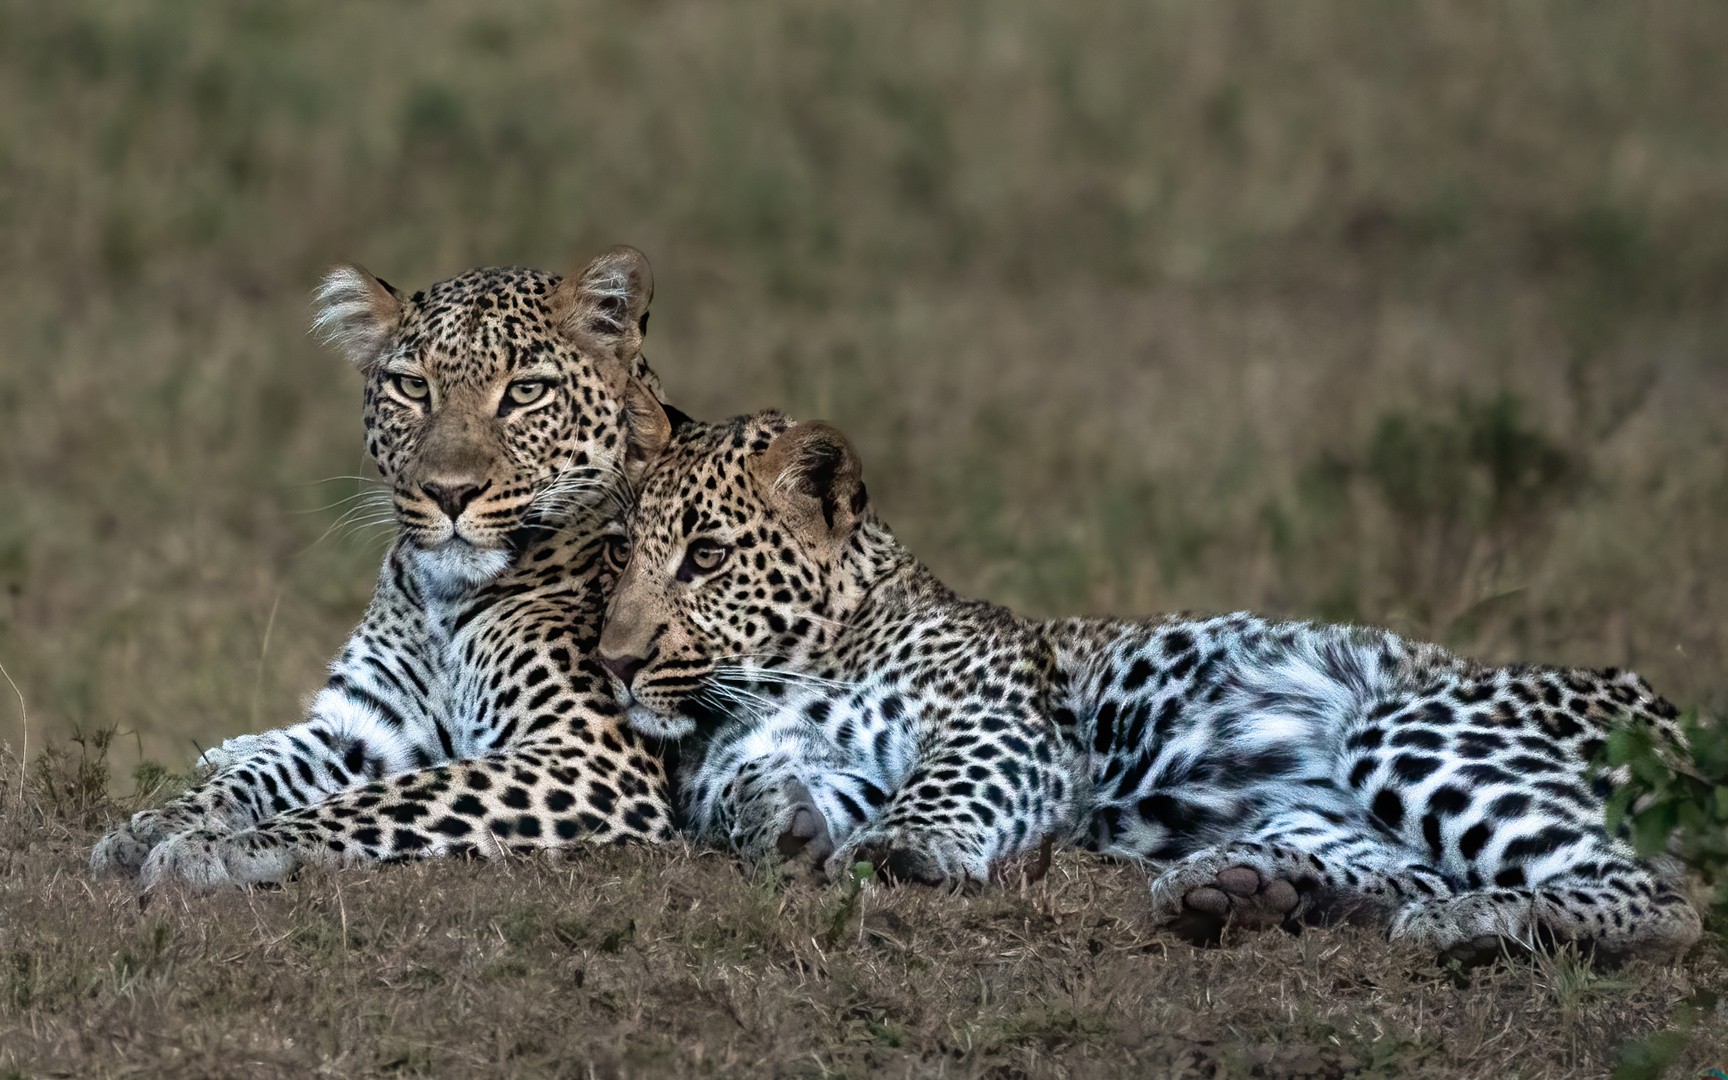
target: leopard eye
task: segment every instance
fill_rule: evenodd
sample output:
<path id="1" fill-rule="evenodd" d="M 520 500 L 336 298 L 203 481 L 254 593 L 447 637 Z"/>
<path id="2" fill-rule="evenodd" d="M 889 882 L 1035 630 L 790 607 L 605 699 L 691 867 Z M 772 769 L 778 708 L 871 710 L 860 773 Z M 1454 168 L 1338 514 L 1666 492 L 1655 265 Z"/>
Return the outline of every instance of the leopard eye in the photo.
<path id="1" fill-rule="evenodd" d="M 721 567 L 732 549 L 714 540 L 699 539 L 689 544 L 679 578 L 687 580 L 695 575 L 712 573 Z"/>
<path id="2" fill-rule="evenodd" d="M 603 557 L 610 568 L 621 573 L 628 563 L 631 551 L 631 546 L 627 537 L 616 535 L 607 535 L 603 541 Z"/>
<path id="3" fill-rule="evenodd" d="M 540 400 L 546 393 L 548 386 L 546 382 L 538 380 L 523 380 L 509 383 L 505 395 L 505 403 L 507 407 L 525 406 Z"/>
<path id="4" fill-rule="evenodd" d="M 398 374 L 393 377 L 394 385 L 400 394 L 407 399 L 416 402 L 424 401 L 429 397 L 430 391 L 428 382 L 423 378 L 406 374 Z"/>

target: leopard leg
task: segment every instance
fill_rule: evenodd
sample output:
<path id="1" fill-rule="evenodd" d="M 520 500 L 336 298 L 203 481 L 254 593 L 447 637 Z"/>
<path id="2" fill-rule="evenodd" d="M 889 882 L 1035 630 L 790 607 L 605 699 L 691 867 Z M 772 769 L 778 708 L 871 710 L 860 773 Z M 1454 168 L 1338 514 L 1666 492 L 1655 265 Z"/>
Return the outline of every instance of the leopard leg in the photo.
<path id="1" fill-rule="evenodd" d="M 593 766 L 596 759 L 582 739 L 553 737 L 479 758 L 410 772 L 337 793 L 319 803 L 294 808 L 236 832 L 201 829 L 171 837 L 153 850 L 141 870 L 147 886 L 177 880 L 200 886 L 278 882 L 306 866 L 473 854 L 492 856 L 507 852 L 572 847 L 585 843 L 634 839 L 657 842 L 672 837 L 670 803 L 657 761 L 639 750 L 627 769 Z M 593 742 L 620 741 L 619 731 Z"/>
<path id="2" fill-rule="evenodd" d="M 200 781 L 161 807 L 139 811 L 127 823 L 102 836 L 91 853 L 91 869 L 98 874 L 136 874 L 154 849 L 172 836 L 196 830 L 220 834 L 248 829 L 273 815 L 325 799 L 333 793 L 383 778 L 443 757 L 435 734 L 422 725 L 391 724 L 372 705 L 340 690 L 327 688 L 314 698 L 309 720 L 289 728 L 240 736 L 206 752 L 199 761 Z"/>
<path id="3" fill-rule="evenodd" d="M 1699 914 L 1675 881 L 1666 879 L 1635 859 L 1605 834 L 1583 838 L 1580 846 L 1553 860 L 1480 860 L 1499 885 L 1465 890 L 1441 903 L 1408 903 L 1390 920 L 1389 937 L 1434 948 L 1445 958 L 1475 963 L 1506 951 L 1521 952 L 1573 944 L 1608 964 L 1633 956 L 1672 961 L 1698 940 L 1703 930 Z"/>
<path id="4" fill-rule="evenodd" d="M 1446 898 L 1455 892 L 1451 882 L 1408 851 L 1350 823 L 1333 812 L 1308 809 L 1271 814 L 1240 839 L 1201 849 L 1169 866 L 1151 882 L 1153 914 L 1181 936 L 1197 943 L 1216 943 L 1226 929 L 1254 930 L 1338 921 L 1384 924 L 1407 901 Z"/>
<path id="5" fill-rule="evenodd" d="M 1458 753 L 1423 760 L 1419 782 L 1407 782 L 1387 755 L 1390 746 L 1361 754 L 1353 769 L 1365 810 L 1407 850 L 1420 850 L 1458 886 L 1455 897 L 1410 899 L 1389 923 L 1390 935 L 1466 960 L 1572 943 L 1606 960 L 1633 955 L 1670 959 L 1701 936 L 1701 920 L 1675 880 L 1667 880 L 1604 827 L 1604 799 L 1587 772 L 1587 755 L 1526 717 L 1519 735 L 1479 717 L 1430 737 L 1447 737 Z M 1501 715 L 1510 723 L 1521 722 L 1520 714 L 1509 706 Z M 1400 731 L 1385 739 L 1386 744 L 1402 741 Z M 1421 730 L 1412 720 L 1404 730 Z"/>
<path id="6" fill-rule="evenodd" d="M 1195 942 L 1216 942 L 1226 929 L 1295 928 L 1303 923 L 1346 921 L 1385 926 L 1389 938 L 1430 948 L 1444 959 L 1476 963 L 1508 951 L 1523 952 L 1573 943 L 1607 962 L 1630 956 L 1673 958 L 1698 940 L 1702 932 L 1698 913 L 1677 887 L 1633 859 L 1605 834 L 1579 836 L 1572 847 L 1547 850 L 1543 859 L 1523 859 L 1515 843 L 1494 846 L 1495 857 L 1479 856 L 1470 873 L 1501 882 L 1493 887 L 1473 887 L 1428 865 L 1419 854 L 1369 831 L 1349 828 L 1308 810 L 1274 816 L 1244 839 L 1207 848 L 1175 863 L 1152 882 L 1153 910 L 1179 934 Z"/>
<path id="7" fill-rule="evenodd" d="M 746 764 L 725 794 L 732 806 L 727 838 L 730 849 L 749 862 L 775 862 L 806 870 L 820 868 L 836 848 L 825 814 L 793 761 L 757 759 Z"/>
<path id="8" fill-rule="evenodd" d="M 829 861 L 830 877 L 841 876 L 857 861 L 869 861 L 888 880 L 936 885 L 985 883 L 994 869 L 1039 849 L 1047 837 L 1067 838 L 1074 831 L 1075 769 L 1042 717 L 1029 713 L 979 710 L 958 723 L 953 717 L 923 746 L 911 774 L 898 786 L 879 816 L 861 829 Z M 986 743 L 996 752 L 987 756 L 977 752 Z"/>
<path id="9" fill-rule="evenodd" d="M 779 723 L 760 727 L 740 724 L 722 730 L 681 767 L 678 784 L 686 828 L 698 837 L 721 841 L 747 862 L 781 862 L 799 873 L 821 874 L 829 858 L 851 834 L 868 823 L 888 798 L 883 775 L 843 767 L 824 733 L 814 725 Z"/>

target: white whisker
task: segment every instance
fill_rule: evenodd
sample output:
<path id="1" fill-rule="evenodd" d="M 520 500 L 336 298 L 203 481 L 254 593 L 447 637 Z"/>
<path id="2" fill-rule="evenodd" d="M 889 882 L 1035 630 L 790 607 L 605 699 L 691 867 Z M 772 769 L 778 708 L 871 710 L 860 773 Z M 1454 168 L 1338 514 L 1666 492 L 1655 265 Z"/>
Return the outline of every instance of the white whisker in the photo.
<path id="1" fill-rule="evenodd" d="M 393 528 L 396 520 L 394 506 L 387 491 L 368 494 L 383 495 L 382 499 L 368 500 L 348 508 L 321 533 L 319 537 L 302 549 L 301 554 L 312 549 L 335 533 L 340 533 L 345 540 L 363 531 L 378 528 L 387 524 Z"/>
<path id="2" fill-rule="evenodd" d="M 374 489 L 361 491 L 316 508 L 295 511 L 300 514 L 309 514 L 327 511 L 336 507 L 359 500 L 363 500 L 362 505 L 380 502 L 389 503 L 391 499 L 391 493 L 386 489 Z"/>
<path id="3" fill-rule="evenodd" d="M 315 486 L 320 484 L 344 481 L 353 481 L 371 485 L 388 486 L 387 482 L 381 478 L 355 475 L 337 475 L 314 481 L 300 483 L 295 486 L 306 487 Z"/>
<path id="4" fill-rule="evenodd" d="M 739 665 L 716 664 L 713 669 L 716 675 L 723 677 L 743 678 L 782 684 L 792 684 L 844 691 L 856 689 L 857 684 L 828 678 L 810 673 L 795 670 L 774 668 L 756 668 Z"/>
<path id="5" fill-rule="evenodd" d="M 588 466 L 568 468 L 553 478 L 544 488 L 531 498 L 524 513 L 524 521 L 540 525 L 557 526 L 582 512 L 607 513 L 619 503 L 618 478 L 600 473 Z"/>
<path id="6" fill-rule="evenodd" d="M 697 697 L 708 699 L 711 704 L 729 713 L 735 718 L 759 721 L 778 711 L 782 705 L 777 701 L 731 687 L 712 685 L 698 692 Z"/>

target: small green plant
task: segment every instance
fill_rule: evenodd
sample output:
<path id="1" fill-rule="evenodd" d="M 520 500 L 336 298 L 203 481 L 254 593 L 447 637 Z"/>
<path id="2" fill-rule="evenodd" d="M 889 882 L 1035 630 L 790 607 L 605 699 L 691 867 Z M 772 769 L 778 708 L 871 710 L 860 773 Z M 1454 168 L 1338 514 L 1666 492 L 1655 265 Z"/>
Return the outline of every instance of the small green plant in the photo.
<path id="1" fill-rule="evenodd" d="M 1626 725 L 1612 732 L 1600 756 L 1609 768 L 1625 768 L 1629 774 L 1611 798 L 1606 811 L 1607 825 L 1612 832 L 1628 831 L 1639 856 L 1669 852 L 1678 856 L 1713 888 L 1713 901 L 1705 925 L 1718 934 L 1728 932 L 1728 860 L 1728 742 L 1716 725 L 1705 723 L 1694 713 L 1681 719 L 1687 743 L 1684 749 L 1659 738 L 1649 727 Z M 1706 991 L 1680 1003 L 1669 1026 L 1644 1039 L 1630 1041 L 1621 1048 L 1622 1061 L 1611 1080 L 1655 1080 L 1663 1075 L 1686 1048 L 1699 1013 L 1715 1008 L 1716 995 Z"/>
<path id="2" fill-rule="evenodd" d="M 1728 891 L 1721 886 L 1728 880 L 1728 742 L 1716 725 L 1704 723 L 1695 713 L 1681 720 L 1688 744 L 1686 749 L 1668 744 L 1648 728 L 1627 726 L 1610 733 L 1602 757 L 1609 768 L 1625 768 L 1629 775 L 1612 796 L 1607 808 L 1607 827 L 1612 831 L 1629 831 L 1634 846 L 1641 857 L 1670 851 L 1698 873 L 1715 892 L 1708 925 L 1716 932 L 1728 931 Z"/>
<path id="3" fill-rule="evenodd" d="M 821 942 L 825 948 L 833 948 L 845 933 L 848 925 L 857 914 L 864 884 L 877 880 L 875 866 L 866 860 L 854 863 L 848 874 L 843 895 L 831 914 Z"/>
<path id="4" fill-rule="evenodd" d="M 17 1012 L 28 1010 L 35 999 L 37 979 L 37 961 L 30 953 L 21 950 L 14 953 L 9 964 L 5 969 L 5 981 L 4 996 L 0 998 L 0 1005 Z"/>
<path id="5" fill-rule="evenodd" d="M 123 988 L 141 976 L 158 972 L 166 966 L 173 935 L 173 928 L 167 921 L 156 920 L 140 933 L 138 940 L 120 948 L 112 963 L 112 977 L 115 988 Z"/>
<path id="6" fill-rule="evenodd" d="M 589 927 L 585 920 L 575 917 L 564 917 L 556 920 L 552 926 L 553 936 L 560 944 L 569 949 L 578 948 L 588 939 Z"/>
<path id="7" fill-rule="evenodd" d="M 539 910 L 531 905 L 518 905 L 511 908 L 497 924 L 498 932 L 510 946 L 520 948 L 532 944 L 538 936 L 542 921 Z"/>
<path id="8" fill-rule="evenodd" d="M 376 1067 L 382 1072 L 400 1075 L 421 1076 L 434 1074 L 434 1059 L 431 1047 L 397 1039 L 388 1039 L 380 1042 L 376 1055 Z"/>

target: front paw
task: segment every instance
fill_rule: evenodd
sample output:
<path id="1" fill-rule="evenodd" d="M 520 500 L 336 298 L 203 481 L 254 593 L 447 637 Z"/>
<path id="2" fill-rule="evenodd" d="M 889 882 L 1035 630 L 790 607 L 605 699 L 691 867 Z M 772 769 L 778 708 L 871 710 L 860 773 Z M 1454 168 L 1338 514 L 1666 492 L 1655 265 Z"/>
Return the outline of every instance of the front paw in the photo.
<path id="1" fill-rule="evenodd" d="M 286 847 L 269 842 L 254 830 L 234 834 L 202 829 L 177 835 L 158 845 L 143 864 L 141 875 L 145 887 L 154 887 L 167 882 L 182 882 L 195 888 L 208 889 L 222 886 L 278 883 L 290 877 L 299 866 L 299 862 Z"/>
<path id="2" fill-rule="evenodd" d="M 130 826 L 122 826 L 102 837 L 93 848 L 90 859 L 90 869 L 95 876 L 136 876 L 156 844 L 138 836 Z"/>
<path id="3" fill-rule="evenodd" d="M 90 869 L 98 876 L 136 876 L 154 849 L 171 835 L 194 828 L 194 823 L 188 815 L 177 814 L 170 810 L 145 810 L 133 815 L 127 824 L 113 830 L 99 840 L 91 852 Z"/>
<path id="4" fill-rule="evenodd" d="M 795 779 L 786 783 L 786 793 L 789 803 L 781 815 L 782 826 L 775 840 L 775 849 L 781 863 L 795 870 L 819 876 L 824 865 L 835 850 L 835 844 L 826 820 L 805 786 Z"/>
<path id="5" fill-rule="evenodd" d="M 183 882 L 199 888 L 209 888 L 234 883 L 223 852 L 229 841 L 228 837 L 206 830 L 196 830 L 170 838 L 156 846 L 142 866 L 141 879 L 145 887 L 155 887 L 167 882 Z"/>

